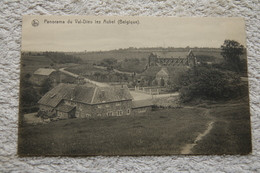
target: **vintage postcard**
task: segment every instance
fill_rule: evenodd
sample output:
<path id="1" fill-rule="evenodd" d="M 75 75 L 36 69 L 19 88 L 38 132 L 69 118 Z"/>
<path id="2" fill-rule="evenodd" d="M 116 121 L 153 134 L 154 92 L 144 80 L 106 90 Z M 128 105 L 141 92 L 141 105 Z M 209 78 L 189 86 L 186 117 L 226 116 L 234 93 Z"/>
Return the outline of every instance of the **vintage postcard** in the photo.
<path id="1" fill-rule="evenodd" d="M 206 155 L 235 154 L 243 155 L 252 153 L 247 68 L 245 21 L 241 18 L 186 18 L 164 17 L 130 17 L 96 16 L 23 16 L 21 62 L 18 149 L 18 156 L 117 156 L 168 155 Z"/>

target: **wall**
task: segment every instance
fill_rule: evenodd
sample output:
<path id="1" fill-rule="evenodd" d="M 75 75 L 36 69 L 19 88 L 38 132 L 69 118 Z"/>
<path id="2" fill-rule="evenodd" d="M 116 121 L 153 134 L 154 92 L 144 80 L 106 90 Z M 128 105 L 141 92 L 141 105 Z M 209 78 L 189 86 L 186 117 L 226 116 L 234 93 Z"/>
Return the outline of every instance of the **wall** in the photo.
<path id="1" fill-rule="evenodd" d="M 132 109 L 132 114 L 130 115 L 139 115 L 143 113 L 148 112 L 152 110 L 152 107 L 150 106 L 148 107 L 144 107 L 136 108 Z"/>
<path id="2" fill-rule="evenodd" d="M 57 117 L 60 119 L 68 119 L 69 117 L 68 113 L 59 111 L 57 111 Z"/>
<path id="3" fill-rule="evenodd" d="M 47 112 L 53 112 L 54 110 L 55 109 L 49 106 L 39 104 L 39 110 Z"/>
<path id="4" fill-rule="evenodd" d="M 122 101 L 118 102 L 106 103 L 91 105 L 86 104 L 82 103 L 74 102 L 67 100 L 65 100 L 64 103 L 72 106 L 76 106 L 76 112 L 75 114 L 77 118 L 83 118 L 99 116 L 116 116 L 120 116 L 127 115 L 131 114 L 131 108 L 132 104 L 131 101 Z M 118 111 L 122 111 L 120 113 L 120 115 L 118 113 Z M 128 110 L 130 110 L 130 113 L 128 113 Z"/>
<path id="5" fill-rule="evenodd" d="M 41 75 L 33 74 L 32 77 L 32 79 L 31 79 L 33 83 L 40 86 L 41 85 L 43 85 L 41 84 L 45 81 L 44 80 L 48 79 L 49 76 Z"/>

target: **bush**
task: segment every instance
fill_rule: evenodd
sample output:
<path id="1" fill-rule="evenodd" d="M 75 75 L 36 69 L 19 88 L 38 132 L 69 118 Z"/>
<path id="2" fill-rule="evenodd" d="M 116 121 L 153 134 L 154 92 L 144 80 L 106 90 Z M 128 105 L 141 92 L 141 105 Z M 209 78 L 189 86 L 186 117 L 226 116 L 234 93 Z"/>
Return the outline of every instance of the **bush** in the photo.
<path id="1" fill-rule="evenodd" d="M 215 68 L 203 67 L 199 67 L 195 70 L 191 70 L 187 73 L 183 75 L 182 79 L 183 79 L 180 85 L 182 86 L 180 90 L 180 97 L 183 102 L 187 102 L 195 98 L 203 98 L 211 100 L 216 100 L 223 99 L 227 100 L 241 96 L 245 96 L 247 89 L 247 87 L 241 83 L 240 77 L 235 73 L 233 72 L 220 70 Z"/>

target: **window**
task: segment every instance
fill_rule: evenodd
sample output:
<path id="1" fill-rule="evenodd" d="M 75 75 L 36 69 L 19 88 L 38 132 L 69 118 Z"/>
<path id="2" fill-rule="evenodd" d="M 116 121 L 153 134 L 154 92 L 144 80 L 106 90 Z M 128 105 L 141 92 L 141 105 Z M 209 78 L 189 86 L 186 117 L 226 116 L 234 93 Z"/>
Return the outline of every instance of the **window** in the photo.
<path id="1" fill-rule="evenodd" d="M 107 116 L 113 116 L 113 112 L 109 112 L 108 111 Z"/>
<path id="2" fill-rule="evenodd" d="M 118 116 L 122 116 L 123 115 L 123 111 L 121 110 L 116 111 L 118 112 Z"/>
<path id="3" fill-rule="evenodd" d="M 99 110 L 101 107 L 102 109 L 102 105 L 98 105 Z"/>
<path id="4" fill-rule="evenodd" d="M 101 114 L 96 115 L 99 116 L 101 116 Z"/>
<path id="5" fill-rule="evenodd" d="M 130 115 L 131 112 L 130 109 L 127 109 L 127 115 Z"/>
<path id="6" fill-rule="evenodd" d="M 107 107 L 107 108 L 111 106 L 108 104 L 106 104 L 105 107 Z"/>

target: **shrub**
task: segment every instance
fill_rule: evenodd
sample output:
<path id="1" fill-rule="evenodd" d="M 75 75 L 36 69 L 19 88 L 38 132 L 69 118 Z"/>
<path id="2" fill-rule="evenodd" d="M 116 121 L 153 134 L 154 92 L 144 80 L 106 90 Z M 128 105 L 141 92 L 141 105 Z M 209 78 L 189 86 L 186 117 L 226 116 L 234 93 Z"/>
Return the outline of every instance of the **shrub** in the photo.
<path id="1" fill-rule="evenodd" d="M 183 102 L 187 102 L 195 98 L 203 98 L 213 100 L 225 99 L 226 100 L 245 95 L 246 93 L 247 87 L 242 84 L 239 75 L 233 72 L 220 70 L 216 68 L 203 67 L 199 67 L 195 70 L 191 70 L 187 73 L 183 75 L 182 80 L 180 84 L 182 86 L 180 90 L 180 97 Z"/>

